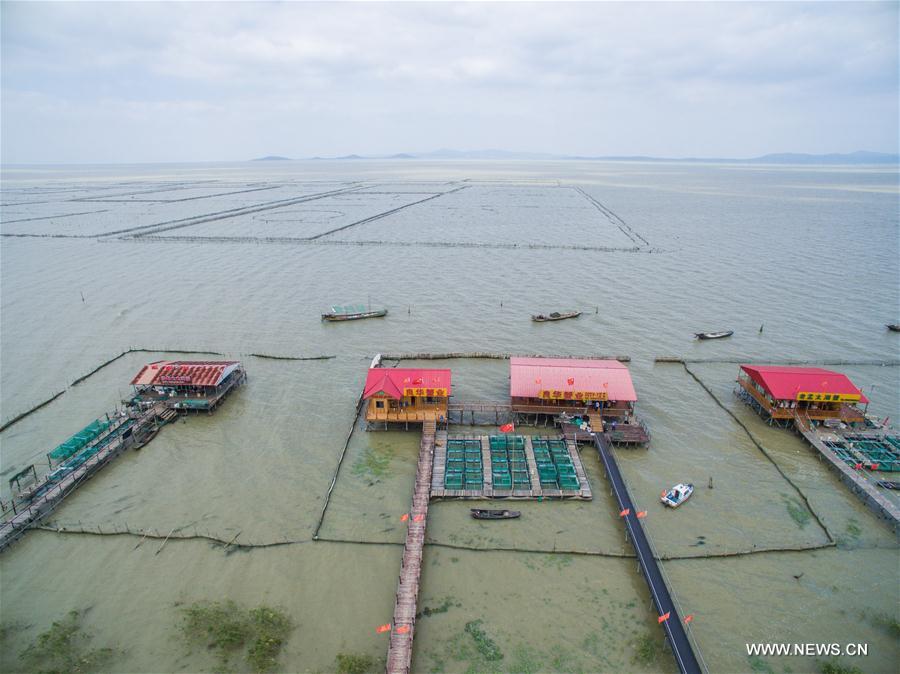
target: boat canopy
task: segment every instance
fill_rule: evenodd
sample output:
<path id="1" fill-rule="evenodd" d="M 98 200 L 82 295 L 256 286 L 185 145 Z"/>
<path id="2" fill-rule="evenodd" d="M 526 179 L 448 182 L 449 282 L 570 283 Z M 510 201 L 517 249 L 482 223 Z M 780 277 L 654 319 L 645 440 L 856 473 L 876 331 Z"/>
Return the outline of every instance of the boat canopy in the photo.
<path id="1" fill-rule="evenodd" d="M 336 305 L 332 305 L 331 309 L 334 314 L 342 315 L 360 313 L 364 313 L 370 310 L 364 305 L 346 305 L 342 306 Z"/>

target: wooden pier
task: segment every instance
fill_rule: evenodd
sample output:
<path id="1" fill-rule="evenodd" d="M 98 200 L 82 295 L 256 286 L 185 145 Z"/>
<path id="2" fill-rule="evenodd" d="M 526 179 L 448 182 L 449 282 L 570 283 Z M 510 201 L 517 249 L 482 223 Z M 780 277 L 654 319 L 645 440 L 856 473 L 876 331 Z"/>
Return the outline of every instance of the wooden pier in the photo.
<path id="1" fill-rule="evenodd" d="M 38 523 L 48 515 L 75 489 L 128 448 L 142 432 L 148 432 L 149 427 L 156 424 L 166 409 L 165 403 L 159 401 L 135 419 L 130 429 L 131 433 L 118 435 L 86 461 L 56 482 L 48 476 L 31 488 L 31 493 L 37 493 L 41 490 L 39 495 L 32 499 L 24 509 L 20 508 L 8 519 L 0 525 L 0 551 L 4 550 L 20 538 L 32 526 Z M 102 441 L 110 434 L 104 434 L 94 444 Z M 122 426 L 121 422 L 116 428 Z"/>
<path id="2" fill-rule="evenodd" d="M 410 670 L 417 609 L 417 601 L 427 520 L 428 506 L 432 483 L 432 470 L 437 442 L 446 447 L 446 434 L 441 432 L 442 438 L 436 438 L 436 426 L 434 420 L 423 422 L 422 436 L 416 474 L 415 488 L 411 510 L 408 514 L 406 538 L 398 583 L 386 668 L 387 674 L 408 674 Z"/>
<path id="3" fill-rule="evenodd" d="M 136 394 L 124 402 L 128 411 L 107 416 L 106 430 L 68 453 L 55 469 L 12 497 L 8 508 L 4 505 L 4 518 L 0 525 L 0 553 L 21 537 L 28 529 L 38 524 L 81 484 L 130 447 L 140 448 L 152 439 L 162 425 L 173 420 L 180 414 L 203 411 L 211 414 L 233 390 L 247 382 L 247 375 L 239 361 L 166 362 L 147 364 L 132 381 Z M 185 368 L 197 373 L 198 379 L 183 374 Z M 175 370 L 167 382 L 167 370 Z"/>
<path id="4" fill-rule="evenodd" d="M 831 466 L 837 473 L 842 482 L 878 516 L 889 524 L 896 535 L 900 534 L 900 509 L 896 504 L 879 492 L 877 487 L 868 479 L 858 471 L 849 466 L 830 448 L 825 444 L 818 428 L 813 426 L 808 416 L 799 414 L 795 410 L 793 419 L 795 428 L 807 441 Z"/>

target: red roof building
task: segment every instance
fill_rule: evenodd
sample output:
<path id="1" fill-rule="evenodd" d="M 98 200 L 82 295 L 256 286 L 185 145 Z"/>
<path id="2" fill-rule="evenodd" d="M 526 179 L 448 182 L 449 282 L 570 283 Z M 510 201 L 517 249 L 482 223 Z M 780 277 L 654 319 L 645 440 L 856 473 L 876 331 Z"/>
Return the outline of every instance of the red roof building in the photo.
<path id="1" fill-rule="evenodd" d="M 636 402 L 637 398 L 628 368 L 617 360 L 591 360 L 548 358 L 532 358 L 512 357 L 510 361 L 510 398 L 571 401 L 581 403 L 588 401 Z"/>
<path id="2" fill-rule="evenodd" d="M 135 386 L 190 387 L 215 387 L 221 384 L 231 373 L 242 368 L 240 361 L 158 361 L 144 366 L 130 383 Z"/>
<path id="3" fill-rule="evenodd" d="M 420 423 L 427 419 L 438 421 L 447 418 L 447 405 L 451 390 L 451 371 L 446 369 L 380 368 L 371 368 L 368 373 L 362 397 L 369 401 L 366 413 L 367 422 L 402 423 Z"/>
<path id="4" fill-rule="evenodd" d="M 634 407 L 637 397 L 630 373 L 626 365 L 616 360 L 513 357 L 510 361 L 510 389 L 511 409 L 518 419 L 528 422 L 531 417 L 535 424 L 548 417 L 560 421 L 565 435 L 569 437 L 564 414 L 589 421 L 590 430 L 608 432 L 611 442 L 623 444 L 646 444 L 650 439 L 648 430 L 634 415 Z"/>
<path id="5" fill-rule="evenodd" d="M 798 414 L 802 416 L 820 420 L 835 418 L 852 423 L 864 420 L 864 414 L 854 406 L 858 403 L 868 404 L 869 400 L 859 388 L 844 374 L 815 367 L 773 366 L 742 365 L 738 383 L 761 411 L 773 419 L 791 420 Z"/>

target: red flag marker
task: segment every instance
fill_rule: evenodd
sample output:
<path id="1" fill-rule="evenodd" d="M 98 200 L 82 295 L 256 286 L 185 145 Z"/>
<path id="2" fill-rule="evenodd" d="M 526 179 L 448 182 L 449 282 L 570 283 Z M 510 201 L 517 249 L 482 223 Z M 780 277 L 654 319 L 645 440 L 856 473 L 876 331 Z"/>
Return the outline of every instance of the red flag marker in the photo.
<path id="1" fill-rule="evenodd" d="M 387 632 L 391 630 L 391 625 L 392 624 L 389 623 L 378 626 L 376 629 L 376 633 L 382 633 Z"/>
<path id="2" fill-rule="evenodd" d="M 514 423 L 511 423 L 500 426 L 499 430 L 504 433 L 509 433 L 514 431 Z"/>
<path id="3" fill-rule="evenodd" d="M 626 516 L 630 513 L 630 509 L 628 508 L 626 508 L 619 513 L 621 517 L 625 517 Z"/>
<path id="4" fill-rule="evenodd" d="M 405 634 L 409 632 L 410 630 L 410 626 L 408 625 L 404 625 L 396 627 L 396 632 L 399 634 Z"/>
<path id="5" fill-rule="evenodd" d="M 409 514 L 405 513 L 400 517 L 401 522 L 406 522 L 409 518 Z"/>
<path id="6" fill-rule="evenodd" d="M 642 518 L 646 516 L 647 515 L 647 511 L 640 511 L 636 513 L 636 517 L 638 518 Z"/>
<path id="7" fill-rule="evenodd" d="M 567 379 L 567 383 L 570 385 L 574 385 L 575 380 L 574 377 L 571 377 Z"/>
<path id="8" fill-rule="evenodd" d="M 425 516 L 420 514 L 421 515 L 418 515 L 414 516 L 413 521 L 416 522 L 420 522 L 424 520 L 425 518 Z"/>
<path id="9" fill-rule="evenodd" d="M 668 620 L 670 616 L 670 612 L 668 612 L 664 614 L 658 617 L 658 624 L 660 624 Z"/>
<path id="10" fill-rule="evenodd" d="M 854 467 L 857 470 L 861 470 L 862 468 L 862 463 L 856 463 Z"/>
<path id="11" fill-rule="evenodd" d="M 693 614 L 688 614 L 684 619 L 685 624 L 692 622 L 694 618 Z"/>

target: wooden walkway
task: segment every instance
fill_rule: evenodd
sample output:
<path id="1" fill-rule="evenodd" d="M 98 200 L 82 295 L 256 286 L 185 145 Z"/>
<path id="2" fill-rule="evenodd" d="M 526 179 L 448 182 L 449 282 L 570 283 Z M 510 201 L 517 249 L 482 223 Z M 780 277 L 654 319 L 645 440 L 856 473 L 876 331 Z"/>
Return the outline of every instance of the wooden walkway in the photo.
<path id="1" fill-rule="evenodd" d="M 19 510 L 17 514 L 0 524 L 0 551 L 5 549 L 23 535 L 32 526 L 38 523 L 57 507 L 62 500 L 83 482 L 120 454 L 130 443 L 132 437 L 143 427 L 151 423 L 167 409 L 164 402 L 159 402 L 141 415 L 132 426 L 132 434 L 127 439 L 120 435 L 116 437 L 81 465 L 51 486 L 47 476 L 37 488 L 48 486 L 42 493 L 31 501 L 27 508 Z"/>
<path id="2" fill-rule="evenodd" d="M 824 444 L 816 429 L 811 426 L 808 418 L 804 418 L 795 413 L 794 424 L 796 429 L 831 465 L 837 472 L 839 477 L 861 501 L 867 505 L 876 515 L 888 522 L 896 535 L 900 535 L 900 510 L 894 503 L 879 492 L 877 487 L 863 475 L 849 466 L 832 450 Z"/>
<path id="3" fill-rule="evenodd" d="M 407 523 L 408 527 L 397 590 L 386 668 L 387 674 L 408 674 L 410 671 L 419 585 L 426 528 L 428 507 L 432 483 L 432 472 L 436 443 L 436 428 L 433 420 L 424 422 L 416 475 L 415 488 L 412 505 Z M 446 449 L 446 433 L 438 440 Z"/>

